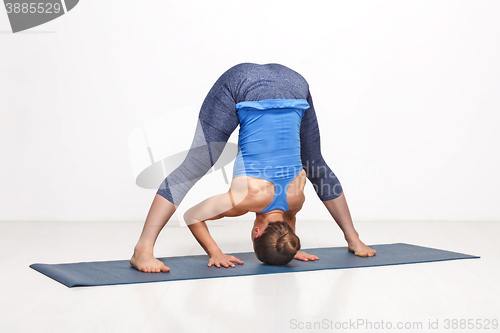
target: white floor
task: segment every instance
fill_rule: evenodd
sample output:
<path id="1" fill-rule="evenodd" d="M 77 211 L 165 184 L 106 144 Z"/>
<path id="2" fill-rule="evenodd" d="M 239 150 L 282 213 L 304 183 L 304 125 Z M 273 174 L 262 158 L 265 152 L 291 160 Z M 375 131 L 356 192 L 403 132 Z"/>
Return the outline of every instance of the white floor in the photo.
<path id="1" fill-rule="evenodd" d="M 481 258 L 416 264 L 279 274 L 109 286 L 68 288 L 28 267 L 32 263 L 53 263 L 129 259 L 142 227 L 141 222 L 0 222 L 0 332 L 239 332 L 386 332 L 388 323 L 394 332 L 500 332 L 500 264 L 498 243 L 500 232 L 500 222 L 356 222 L 355 226 L 366 244 L 380 244 L 401 242 L 482 256 Z M 252 251 L 250 236 L 251 221 L 230 220 L 209 222 L 210 231 L 224 252 Z M 204 253 L 188 230 L 172 220 L 159 236 L 155 252 L 158 257 Z M 316 222 L 298 221 L 297 230 L 303 248 L 346 245 L 335 222 Z M 479 324 L 490 327 L 478 329 Z"/>

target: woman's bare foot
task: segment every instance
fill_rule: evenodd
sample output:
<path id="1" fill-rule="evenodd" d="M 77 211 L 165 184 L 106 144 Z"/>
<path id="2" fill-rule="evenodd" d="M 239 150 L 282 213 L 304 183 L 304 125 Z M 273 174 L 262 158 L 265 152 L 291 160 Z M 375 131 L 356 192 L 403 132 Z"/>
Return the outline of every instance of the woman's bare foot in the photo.
<path id="1" fill-rule="evenodd" d="M 162 262 L 154 257 L 151 251 L 144 250 L 140 250 L 136 248 L 132 257 L 130 261 L 131 266 L 142 272 L 150 272 L 154 273 L 165 272 L 169 272 L 170 268 L 168 267 Z"/>
<path id="2" fill-rule="evenodd" d="M 366 245 L 359 239 L 359 238 L 354 240 L 348 241 L 348 251 L 353 253 L 358 256 L 363 257 L 370 257 L 375 255 L 377 251 L 372 249 Z"/>

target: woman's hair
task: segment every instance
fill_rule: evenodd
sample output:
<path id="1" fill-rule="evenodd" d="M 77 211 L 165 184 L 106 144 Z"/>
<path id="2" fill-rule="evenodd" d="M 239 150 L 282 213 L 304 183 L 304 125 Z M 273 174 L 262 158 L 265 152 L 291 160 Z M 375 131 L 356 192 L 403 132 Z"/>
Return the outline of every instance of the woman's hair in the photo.
<path id="1" fill-rule="evenodd" d="M 254 238 L 254 250 L 257 257 L 260 261 L 270 265 L 286 265 L 292 260 L 300 248 L 300 240 L 289 225 L 283 221 L 276 222 L 270 222 L 260 237 Z"/>

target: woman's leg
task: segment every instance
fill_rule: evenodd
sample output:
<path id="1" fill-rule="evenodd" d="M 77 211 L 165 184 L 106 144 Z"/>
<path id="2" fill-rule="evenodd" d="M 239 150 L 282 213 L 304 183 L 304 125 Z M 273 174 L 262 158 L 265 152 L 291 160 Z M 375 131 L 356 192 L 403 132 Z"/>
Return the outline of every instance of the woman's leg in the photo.
<path id="1" fill-rule="evenodd" d="M 359 239 L 359 235 L 355 229 L 352 220 L 340 181 L 326 163 L 322 156 L 320 146 L 320 136 L 318 124 L 311 95 L 309 94 L 307 100 L 310 107 L 305 113 L 301 125 L 301 154 L 302 162 L 308 178 L 312 183 L 319 197 L 343 232 L 345 238 L 348 243 L 348 250 L 360 256 L 366 257 L 375 255 L 376 251 L 368 247 Z"/>
<path id="2" fill-rule="evenodd" d="M 310 92 L 306 100 L 311 107 L 306 110 L 301 123 L 300 133 L 301 147 L 301 155 L 302 163 L 308 178 L 311 182 L 317 194 L 321 201 L 325 201 L 337 198 L 344 192 L 340 182 L 334 173 L 323 159 L 320 146 L 320 135 L 318 123 L 312 99 Z"/>
<path id="3" fill-rule="evenodd" d="M 197 126 L 191 148 L 182 164 L 170 174 L 166 178 L 160 186 L 154 199 L 138 242 L 134 249 L 134 254 L 130 262 L 133 267 L 144 272 L 157 272 L 170 270 L 162 262 L 154 258 L 153 253 L 154 245 L 159 234 L 173 214 L 187 193 L 202 176 L 213 166 L 220 156 L 228 139 L 239 123 L 235 108 L 235 103 L 229 90 L 227 79 L 228 72 L 225 72 L 216 82 L 207 95 L 203 103 L 199 114 Z"/>
<path id="4" fill-rule="evenodd" d="M 229 81 L 228 72 L 225 72 L 216 82 L 207 95 L 203 103 L 199 114 L 197 126 L 191 148 L 182 164 L 170 174 L 166 178 L 159 187 L 157 193 L 178 207 L 187 193 L 199 179 L 201 179 L 216 162 L 220 156 L 229 138 L 238 125 L 239 121 L 236 111 L 235 104 L 227 82 Z"/>
<path id="5" fill-rule="evenodd" d="M 143 272 L 167 272 L 171 269 L 155 258 L 153 253 L 154 245 L 159 234 L 162 229 L 174 213 L 176 208 L 173 204 L 161 196 L 156 194 L 148 214 L 139 240 L 134 249 L 134 253 L 130 261 L 131 266 Z"/>

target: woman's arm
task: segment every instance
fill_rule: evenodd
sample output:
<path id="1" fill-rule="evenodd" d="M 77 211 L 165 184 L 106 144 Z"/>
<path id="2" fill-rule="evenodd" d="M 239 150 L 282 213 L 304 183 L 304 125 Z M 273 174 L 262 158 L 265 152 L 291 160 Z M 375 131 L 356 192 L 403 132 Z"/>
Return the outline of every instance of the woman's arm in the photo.
<path id="1" fill-rule="evenodd" d="M 196 223 L 188 224 L 188 226 L 193 235 L 201 246 L 210 257 L 212 257 L 216 254 L 222 252 L 210 234 L 207 226 L 205 222 L 201 221 Z"/>
<path id="2" fill-rule="evenodd" d="M 222 252 L 211 236 L 206 225 L 205 221 L 210 220 L 214 220 L 222 218 L 226 216 L 225 213 L 232 208 L 232 204 L 228 193 L 218 194 L 207 199 L 194 206 L 185 212 L 184 219 L 193 235 L 208 255 L 212 257 L 215 253 Z"/>
<path id="3" fill-rule="evenodd" d="M 207 199 L 187 210 L 183 217 L 193 235 L 200 245 L 210 257 L 208 266 L 216 265 L 219 268 L 221 264 L 226 267 L 234 267 L 233 261 L 242 264 L 244 262 L 233 256 L 229 256 L 224 254 L 210 234 L 207 226 L 205 222 L 207 220 L 214 220 L 222 218 L 226 216 L 235 216 L 235 208 L 232 202 L 230 192 L 216 195 Z"/>

